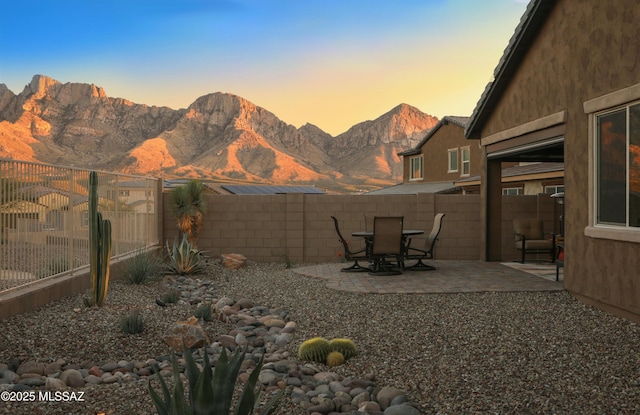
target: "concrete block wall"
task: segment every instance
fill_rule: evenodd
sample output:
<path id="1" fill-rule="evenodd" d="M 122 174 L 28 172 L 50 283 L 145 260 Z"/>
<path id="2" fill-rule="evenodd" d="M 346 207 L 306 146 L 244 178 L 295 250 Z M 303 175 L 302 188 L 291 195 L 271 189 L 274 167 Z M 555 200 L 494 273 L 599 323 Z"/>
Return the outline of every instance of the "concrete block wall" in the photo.
<path id="1" fill-rule="evenodd" d="M 437 213 L 445 213 L 441 232 L 435 248 L 435 259 L 479 260 L 480 256 L 481 237 L 480 214 L 480 195 L 436 195 L 434 202 L 435 209 L 424 228 L 430 231 L 433 223 L 433 216 Z"/>
<path id="2" fill-rule="evenodd" d="M 352 232 L 365 229 L 365 217 L 370 230 L 375 215 L 400 215 L 405 217 L 405 229 L 423 229 L 426 236 L 431 232 L 435 213 L 445 213 L 442 230 L 436 246 L 435 258 L 447 260 L 478 260 L 480 256 L 480 195 L 438 195 L 430 194 L 408 195 L 320 195 L 282 194 L 277 195 L 207 195 L 208 211 L 204 218 L 203 228 L 198 238 L 199 248 L 215 259 L 223 253 L 240 253 L 257 262 L 283 262 L 289 260 L 294 263 L 338 262 L 342 249 L 335 232 L 332 215 L 339 219 L 342 234 L 354 244 L 364 244 L 351 236 Z M 87 269 L 75 274 L 44 280 L 0 294 L 0 320 L 47 304 L 63 297 L 87 290 L 91 284 Z M 554 200 L 544 195 L 533 196 L 504 196 L 502 209 L 503 257 L 505 261 L 517 258 L 513 243 L 513 219 L 517 217 L 543 217 L 546 230 L 553 230 L 554 217 L 559 211 Z M 158 234 L 171 244 L 174 239 L 180 237 L 171 207 L 169 193 L 164 193 L 162 200 L 162 226 Z M 113 259 L 111 278 L 116 279 L 123 277 L 123 259 Z"/>
<path id="3" fill-rule="evenodd" d="M 480 195 L 419 194 L 415 195 L 340 195 L 280 194 L 276 195 L 207 195 L 208 211 L 204 218 L 203 228 L 198 238 L 198 247 L 215 259 L 224 253 L 239 253 L 254 261 L 263 262 L 283 262 L 287 259 L 295 263 L 315 263 L 340 261 L 343 248 L 338 240 L 331 215 L 338 218 L 342 234 L 355 247 L 365 244 L 359 238 L 351 236 L 352 232 L 368 229 L 372 230 L 373 216 L 404 216 L 405 229 L 422 229 L 426 234 L 415 239 L 414 243 L 424 243 L 420 238 L 426 237 L 431 231 L 435 214 L 445 213 L 442 229 L 435 249 L 436 259 L 467 260 L 478 260 L 481 256 Z M 503 260 L 514 260 L 518 257 L 513 245 L 513 219 L 517 217 L 544 217 L 546 230 L 553 231 L 553 200 L 544 195 L 534 196 L 503 196 L 502 246 Z M 179 236 L 171 210 L 169 195 L 164 193 L 164 236 L 170 241 Z"/>
<path id="4" fill-rule="evenodd" d="M 436 250 L 436 258 L 478 260 L 480 241 L 479 210 L 480 197 L 476 195 L 438 195 L 430 194 L 408 195 L 328 195 L 282 194 L 278 195 L 207 195 L 208 211 L 204 218 L 203 228 L 198 238 L 198 247 L 212 257 L 217 258 L 224 253 L 240 253 L 257 262 L 282 262 L 287 259 L 296 263 L 311 263 L 339 261 L 343 248 L 338 240 L 331 215 L 338 218 L 342 234 L 355 246 L 363 245 L 363 241 L 351 236 L 353 232 L 372 228 L 374 216 L 404 216 L 405 228 L 425 230 L 425 238 L 431 231 L 435 214 L 441 212 L 446 214 Z M 179 235 L 171 208 L 169 195 L 164 193 L 163 234 L 170 244 Z"/>
<path id="5" fill-rule="evenodd" d="M 264 262 L 282 262 L 288 254 L 296 259 L 302 256 L 302 221 L 304 213 L 301 205 L 303 195 L 207 195 L 208 212 L 204 215 L 203 227 L 197 239 L 199 248 L 215 259 L 224 253 L 240 253 L 254 260 Z M 164 220 L 164 236 L 170 245 L 179 235 L 174 215 L 171 209 L 170 195 L 166 192 L 163 196 L 165 209 Z"/>

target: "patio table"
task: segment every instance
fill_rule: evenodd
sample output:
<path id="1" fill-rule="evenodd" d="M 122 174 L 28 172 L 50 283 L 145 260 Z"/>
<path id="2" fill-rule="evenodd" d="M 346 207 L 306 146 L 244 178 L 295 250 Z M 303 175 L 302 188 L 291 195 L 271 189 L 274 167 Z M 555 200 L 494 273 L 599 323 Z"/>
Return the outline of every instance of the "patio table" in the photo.
<path id="1" fill-rule="evenodd" d="M 361 237 L 365 239 L 366 243 L 365 242 L 367 253 L 368 254 L 370 253 L 369 249 L 370 249 L 372 238 L 373 240 L 373 231 L 357 231 L 352 233 L 352 236 L 357 237 Z M 403 229 L 403 245 L 407 237 L 412 236 L 424 234 L 424 230 L 412 229 Z"/>
<path id="2" fill-rule="evenodd" d="M 413 236 L 417 235 L 424 234 L 424 230 L 408 229 L 404 229 L 403 232 L 403 237 L 405 238 L 409 236 Z M 352 236 L 359 237 L 368 238 L 372 238 L 373 236 L 373 231 L 357 231 L 352 233 Z"/>

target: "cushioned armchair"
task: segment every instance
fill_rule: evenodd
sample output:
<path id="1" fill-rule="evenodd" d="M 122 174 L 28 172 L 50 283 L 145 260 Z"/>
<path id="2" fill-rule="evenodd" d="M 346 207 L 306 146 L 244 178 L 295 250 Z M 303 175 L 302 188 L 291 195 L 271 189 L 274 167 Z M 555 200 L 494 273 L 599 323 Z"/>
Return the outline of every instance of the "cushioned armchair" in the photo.
<path id="1" fill-rule="evenodd" d="M 526 253 L 548 253 L 552 263 L 555 258 L 555 235 L 548 232 L 549 238 L 545 237 L 544 225 L 542 220 L 535 218 L 527 218 L 523 219 L 514 219 L 515 249 L 521 251 L 521 263 L 525 263 L 525 257 Z"/>

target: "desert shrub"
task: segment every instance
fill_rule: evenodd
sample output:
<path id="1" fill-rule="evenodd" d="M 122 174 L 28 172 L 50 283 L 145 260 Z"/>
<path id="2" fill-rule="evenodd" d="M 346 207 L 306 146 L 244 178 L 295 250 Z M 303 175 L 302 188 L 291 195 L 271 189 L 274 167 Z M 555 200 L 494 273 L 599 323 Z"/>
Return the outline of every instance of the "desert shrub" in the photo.
<path id="1" fill-rule="evenodd" d="M 144 329 L 144 324 L 143 319 L 138 310 L 134 310 L 126 316 L 120 320 L 120 326 L 123 332 L 127 334 L 136 334 L 141 333 Z"/>
<path id="2" fill-rule="evenodd" d="M 176 303 L 180 300 L 181 294 L 178 290 L 169 290 L 163 294 L 161 299 L 163 303 L 168 304 L 172 304 Z"/>
<path id="3" fill-rule="evenodd" d="M 126 260 L 124 265 L 125 269 L 124 274 L 127 280 L 133 284 L 144 284 L 149 282 L 155 275 L 158 270 L 160 262 L 158 255 L 154 251 L 145 250 Z"/>
<path id="4" fill-rule="evenodd" d="M 194 313 L 195 317 L 196 317 L 205 321 L 212 321 L 213 317 L 212 316 L 212 308 L 211 304 L 207 303 L 201 303 L 197 308 Z"/>

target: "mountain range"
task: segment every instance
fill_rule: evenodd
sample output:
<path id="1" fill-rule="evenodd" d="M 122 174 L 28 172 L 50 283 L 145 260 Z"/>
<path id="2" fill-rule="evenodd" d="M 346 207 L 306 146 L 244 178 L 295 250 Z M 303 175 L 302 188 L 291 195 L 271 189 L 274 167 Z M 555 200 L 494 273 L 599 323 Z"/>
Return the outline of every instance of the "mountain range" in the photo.
<path id="1" fill-rule="evenodd" d="M 361 191 L 398 183 L 402 178 L 402 162 L 397 153 L 414 147 L 439 120 L 407 104 L 400 104 L 375 120 L 358 123 L 345 132 L 334 137 L 310 123 L 297 128 L 282 121 L 272 113 L 236 95 L 218 92 L 199 97 L 185 109 L 174 109 L 134 103 L 122 98 L 112 98 L 98 85 L 78 83 L 62 83 L 44 75 L 35 75 L 18 95 L 0 83 L 0 157 L 168 178 L 194 177 L 211 180 L 268 184 L 310 184 L 329 189 L 345 191 Z"/>

